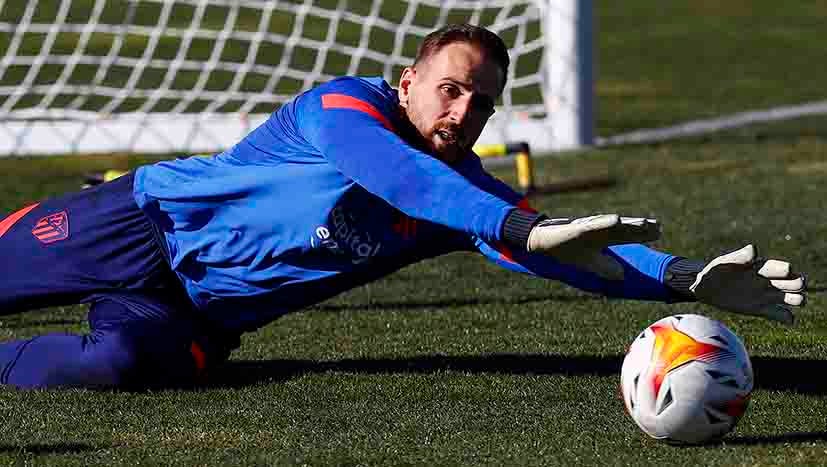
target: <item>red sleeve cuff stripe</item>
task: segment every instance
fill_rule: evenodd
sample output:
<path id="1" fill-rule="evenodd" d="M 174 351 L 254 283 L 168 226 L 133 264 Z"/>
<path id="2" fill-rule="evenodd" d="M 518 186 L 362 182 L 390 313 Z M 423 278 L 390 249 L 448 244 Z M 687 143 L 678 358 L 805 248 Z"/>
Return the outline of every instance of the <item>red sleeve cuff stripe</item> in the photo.
<path id="1" fill-rule="evenodd" d="M 503 244 L 498 242 L 496 246 L 497 251 L 500 253 L 499 258 L 500 260 L 505 261 L 511 263 L 516 263 L 512 252 L 507 246 Z"/>
<path id="2" fill-rule="evenodd" d="M 539 212 L 538 211 L 531 207 L 528 198 L 524 198 L 517 203 L 517 207 L 524 210 L 535 214 Z"/>
<path id="3" fill-rule="evenodd" d="M 378 120 L 387 130 L 394 131 L 393 125 L 386 117 L 373 106 L 367 102 L 351 96 L 342 94 L 324 94 L 322 97 L 322 109 L 349 109 L 364 112 Z"/>

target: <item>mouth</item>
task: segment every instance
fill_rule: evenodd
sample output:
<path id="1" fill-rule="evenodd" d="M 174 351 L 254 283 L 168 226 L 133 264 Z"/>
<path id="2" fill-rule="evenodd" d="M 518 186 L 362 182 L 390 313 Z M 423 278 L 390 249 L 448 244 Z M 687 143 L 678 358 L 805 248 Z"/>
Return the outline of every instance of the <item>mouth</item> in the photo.
<path id="1" fill-rule="evenodd" d="M 459 140 L 456 134 L 452 132 L 445 130 L 437 130 L 436 135 L 444 144 L 449 145 L 459 145 Z"/>

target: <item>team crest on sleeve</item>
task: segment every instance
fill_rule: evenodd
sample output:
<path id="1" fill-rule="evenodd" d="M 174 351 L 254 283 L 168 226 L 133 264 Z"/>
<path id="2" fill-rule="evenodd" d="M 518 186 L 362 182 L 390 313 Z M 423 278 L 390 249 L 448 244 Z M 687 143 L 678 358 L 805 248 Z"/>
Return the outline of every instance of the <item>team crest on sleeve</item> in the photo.
<path id="1" fill-rule="evenodd" d="M 69 219 L 66 210 L 43 217 L 35 224 L 32 233 L 40 242 L 47 244 L 66 239 L 69 237 Z"/>

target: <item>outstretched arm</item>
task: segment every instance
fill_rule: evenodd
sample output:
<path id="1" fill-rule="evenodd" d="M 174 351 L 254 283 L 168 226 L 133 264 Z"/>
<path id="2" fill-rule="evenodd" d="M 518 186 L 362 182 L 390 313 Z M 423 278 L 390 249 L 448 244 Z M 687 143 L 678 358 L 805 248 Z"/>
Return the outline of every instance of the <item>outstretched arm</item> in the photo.
<path id="1" fill-rule="evenodd" d="M 561 281 L 578 288 L 608 296 L 669 302 L 684 301 L 699 301 L 728 311 L 759 316 L 789 324 L 793 321 L 793 310 L 806 304 L 806 281 L 803 275 L 795 272 L 787 261 L 758 257 L 752 244 L 732 253 L 719 256 L 708 262 L 688 259 L 657 251 L 645 246 L 624 241 L 621 234 L 617 239 L 624 244 L 602 249 L 596 258 L 607 258 L 622 270 L 622 274 L 596 274 L 606 268 L 586 268 L 591 262 L 588 257 L 563 262 L 553 255 L 527 253 L 510 249 L 503 243 L 490 244 L 478 239 L 474 240 L 477 249 L 494 262 L 509 269 Z M 519 197 L 512 189 L 477 166 L 468 166 L 471 177 L 487 189 L 506 197 Z"/>
<path id="2" fill-rule="evenodd" d="M 592 273 L 557 262 L 545 255 L 512 252 L 502 245 L 495 248 L 478 239 L 476 245 L 480 252 L 492 261 L 508 269 L 560 281 L 580 289 L 612 297 L 670 302 L 697 301 L 731 312 L 758 316 L 788 324 L 794 321 L 793 310 L 806 304 L 806 277 L 793 269 L 787 261 L 757 257 L 754 246 L 749 245 L 737 251 L 717 257 L 708 263 L 679 257 L 657 251 L 642 245 L 633 244 L 610 247 L 606 253 L 614 257 L 624 269 L 623 280 L 606 280 Z"/>
<path id="3" fill-rule="evenodd" d="M 601 274 L 616 275 L 619 271 L 611 259 L 598 253 L 603 246 L 632 242 L 644 242 L 656 239 L 658 232 L 656 223 L 637 223 L 613 214 L 598 216 L 564 224 L 544 222 L 539 214 L 519 208 L 512 196 L 486 189 L 460 167 L 451 167 L 434 157 L 419 150 L 401 138 L 396 127 L 405 124 L 398 116 L 398 103 L 387 95 L 387 89 L 363 80 L 350 78 L 332 81 L 300 96 L 285 113 L 294 115 L 299 127 L 299 136 L 315 147 L 332 166 L 366 190 L 413 218 L 429 221 L 490 242 L 502 242 L 517 250 L 543 252 L 570 264 L 582 263 L 579 258 L 586 258 L 589 267 Z"/>
<path id="4" fill-rule="evenodd" d="M 623 269 L 622 280 L 605 279 L 597 274 L 573 265 L 562 263 L 546 255 L 512 251 L 502 244 L 494 246 L 477 239 L 475 244 L 478 250 L 491 261 L 510 270 L 559 281 L 579 289 L 611 297 L 669 302 L 689 301 L 692 297 L 675 292 L 663 281 L 669 265 L 680 259 L 674 256 L 660 252 L 639 244 L 620 245 L 607 248 L 604 253 L 613 258 Z"/>

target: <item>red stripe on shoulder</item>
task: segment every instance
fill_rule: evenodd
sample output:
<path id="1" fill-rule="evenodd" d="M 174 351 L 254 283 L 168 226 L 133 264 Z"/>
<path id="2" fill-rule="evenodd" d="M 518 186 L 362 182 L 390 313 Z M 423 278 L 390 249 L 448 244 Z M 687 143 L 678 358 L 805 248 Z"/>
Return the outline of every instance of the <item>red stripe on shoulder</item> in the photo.
<path id="1" fill-rule="evenodd" d="M 39 202 L 19 210 L 0 221 L 0 238 L 17 222 L 28 213 L 39 205 Z"/>
<path id="2" fill-rule="evenodd" d="M 360 111 L 368 114 L 380 121 L 384 127 L 393 132 L 394 130 L 393 126 L 389 120 L 371 104 L 355 97 L 343 94 L 335 94 L 331 93 L 322 95 L 322 109 L 348 109 Z"/>

